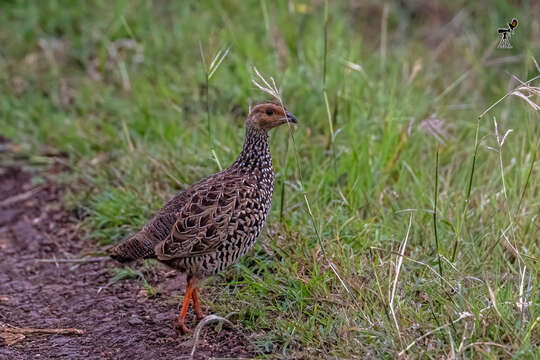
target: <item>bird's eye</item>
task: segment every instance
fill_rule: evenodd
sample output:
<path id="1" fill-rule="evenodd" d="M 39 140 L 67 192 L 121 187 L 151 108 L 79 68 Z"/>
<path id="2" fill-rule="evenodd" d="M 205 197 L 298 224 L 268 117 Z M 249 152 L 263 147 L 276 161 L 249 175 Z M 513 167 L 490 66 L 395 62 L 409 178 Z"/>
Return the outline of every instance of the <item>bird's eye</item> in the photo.
<path id="1" fill-rule="evenodd" d="M 266 112 L 267 115 L 272 115 L 273 114 L 273 110 L 271 109 L 267 109 Z"/>

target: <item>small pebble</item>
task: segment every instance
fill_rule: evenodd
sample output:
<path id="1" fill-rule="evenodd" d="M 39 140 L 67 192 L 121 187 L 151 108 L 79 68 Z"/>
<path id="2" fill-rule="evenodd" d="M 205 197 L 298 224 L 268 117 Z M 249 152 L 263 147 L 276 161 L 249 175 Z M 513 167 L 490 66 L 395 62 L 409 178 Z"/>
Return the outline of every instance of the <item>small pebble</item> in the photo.
<path id="1" fill-rule="evenodd" d="M 132 317 L 129 318 L 128 323 L 131 325 L 137 326 L 138 325 L 143 325 L 144 323 L 140 318 L 132 316 Z"/>

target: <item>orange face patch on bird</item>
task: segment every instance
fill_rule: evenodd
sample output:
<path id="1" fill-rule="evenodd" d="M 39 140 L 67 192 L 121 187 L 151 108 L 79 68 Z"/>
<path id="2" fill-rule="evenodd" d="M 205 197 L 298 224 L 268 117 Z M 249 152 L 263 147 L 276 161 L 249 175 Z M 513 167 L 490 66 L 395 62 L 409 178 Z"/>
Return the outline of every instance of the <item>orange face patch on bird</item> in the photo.
<path id="1" fill-rule="evenodd" d="M 297 124 L 297 120 L 295 116 L 284 108 L 281 104 L 273 102 L 263 102 L 265 103 L 258 104 L 253 107 L 250 112 L 247 119 L 247 124 L 259 129 L 265 130 L 267 131 L 273 128 L 289 122 Z"/>

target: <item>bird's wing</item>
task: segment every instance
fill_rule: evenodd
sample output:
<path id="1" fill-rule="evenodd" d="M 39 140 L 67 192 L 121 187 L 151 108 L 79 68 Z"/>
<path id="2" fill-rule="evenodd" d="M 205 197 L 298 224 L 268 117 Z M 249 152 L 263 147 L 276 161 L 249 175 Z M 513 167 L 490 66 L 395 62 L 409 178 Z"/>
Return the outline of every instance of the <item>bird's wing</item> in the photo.
<path id="1" fill-rule="evenodd" d="M 161 260 L 167 260 L 205 254 L 214 251 L 226 238 L 230 234 L 235 231 L 238 226 L 237 218 L 245 214 L 255 190 L 255 184 L 250 177 L 230 177 L 224 176 L 219 178 L 213 178 L 196 185 L 186 196 L 186 203 L 176 214 L 176 220 L 170 231 L 169 235 L 154 248 L 157 258 Z"/>

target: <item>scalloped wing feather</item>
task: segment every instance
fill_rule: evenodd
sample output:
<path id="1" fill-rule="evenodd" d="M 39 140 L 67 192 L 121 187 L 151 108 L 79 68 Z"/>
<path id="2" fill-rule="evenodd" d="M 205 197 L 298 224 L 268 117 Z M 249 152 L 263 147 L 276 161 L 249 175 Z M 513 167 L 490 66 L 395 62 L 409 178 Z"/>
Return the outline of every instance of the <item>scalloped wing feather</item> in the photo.
<path id="1" fill-rule="evenodd" d="M 238 177 L 238 174 L 218 174 L 222 176 L 207 179 L 192 189 L 184 205 L 176 214 L 176 220 L 168 236 L 155 247 L 155 252 L 159 260 L 168 260 L 200 255 L 215 251 L 219 245 L 223 243 L 227 237 L 235 232 L 238 225 L 236 218 L 245 214 L 248 207 L 248 200 L 255 190 L 255 183 L 247 176 Z"/>

